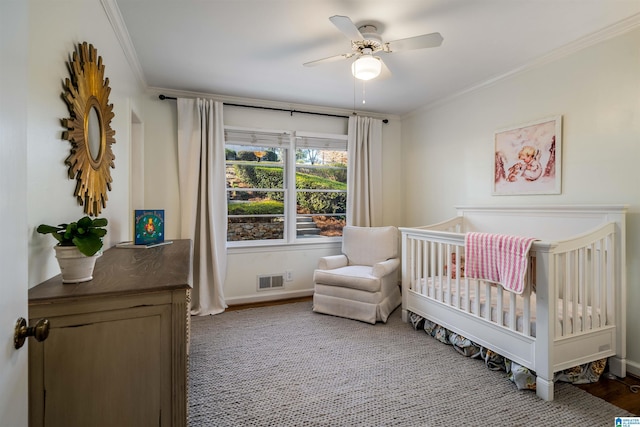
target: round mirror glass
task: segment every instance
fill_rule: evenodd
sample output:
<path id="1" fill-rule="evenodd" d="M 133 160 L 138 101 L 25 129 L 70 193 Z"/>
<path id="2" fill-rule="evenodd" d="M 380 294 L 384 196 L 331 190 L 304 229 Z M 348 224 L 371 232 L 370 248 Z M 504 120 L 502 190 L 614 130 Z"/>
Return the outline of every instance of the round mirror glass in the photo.
<path id="1" fill-rule="evenodd" d="M 99 118 L 98 112 L 95 106 L 92 106 L 89 111 L 87 131 L 87 143 L 89 151 L 91 156 L 94 161 L 98 159 L 100 155 L 101 141 L 101 126 Z"/>

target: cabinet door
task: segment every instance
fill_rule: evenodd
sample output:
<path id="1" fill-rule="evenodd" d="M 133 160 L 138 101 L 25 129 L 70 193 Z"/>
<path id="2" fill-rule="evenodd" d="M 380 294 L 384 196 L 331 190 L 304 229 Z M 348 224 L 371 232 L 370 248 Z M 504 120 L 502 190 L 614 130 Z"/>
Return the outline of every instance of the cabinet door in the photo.
<path id="1" fill-rule="evenodd" d="M 41 363 L 41 370 L 33 369 L 39 378 L 33 380 L 41 383 L 38 389 L 43 391 L 41 406 L 43 423 L 34 425 L 74 427 L 73 426 L 146 426 L 170 425 L 171 397 L 170 389 L 171 367 L 170 359 L 171 349 L 171 307 L 164 305 L 50 318 L 51 331 L 48 339 L 42 343 L 41 360 L 34 360 L 35 365 Z"/>

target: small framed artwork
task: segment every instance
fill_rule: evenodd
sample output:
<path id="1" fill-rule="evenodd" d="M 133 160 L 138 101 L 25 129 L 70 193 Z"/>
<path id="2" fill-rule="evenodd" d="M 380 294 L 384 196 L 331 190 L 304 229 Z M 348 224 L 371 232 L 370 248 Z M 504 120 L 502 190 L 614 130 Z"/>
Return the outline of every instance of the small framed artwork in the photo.
<path id="1" fill-rule="evenodd" d="M 134 210 L 134 225 L 135 229 L 134 240 L 135 245 L 153 245 L 165 242 L 164 241 L 164 210 Z"/>
<path id="2" fill-rule="evenodd" d="M 562 116 L 551 117 L 517 126 L 496 131 L 494 137 L 494 172 L 493 195 L 561 194 L 561 142 Z"/>

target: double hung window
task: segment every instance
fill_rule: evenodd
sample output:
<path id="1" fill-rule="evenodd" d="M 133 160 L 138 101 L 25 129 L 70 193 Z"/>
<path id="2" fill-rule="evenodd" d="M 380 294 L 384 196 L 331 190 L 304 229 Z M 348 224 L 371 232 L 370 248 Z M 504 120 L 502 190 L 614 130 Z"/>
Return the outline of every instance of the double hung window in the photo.
<path id="1" fill-rule="evenodd" d="M 275 131 L 226 127 L 225 131 L 226 145 L 226 179 L 228 222 L 227 241 L 237 244 L 278 243 L 290 243 L 329 238 L 341 236 L 346 217 L 346 199 L 347 155 L 345 135 L 332 135 L 290 131 Z"/>

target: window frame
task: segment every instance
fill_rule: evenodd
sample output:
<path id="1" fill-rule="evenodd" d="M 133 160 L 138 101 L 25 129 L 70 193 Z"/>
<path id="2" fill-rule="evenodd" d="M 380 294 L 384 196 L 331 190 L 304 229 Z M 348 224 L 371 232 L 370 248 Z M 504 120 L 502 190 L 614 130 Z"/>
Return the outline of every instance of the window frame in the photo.
<path id="1" fill-rule="evenodd" d="M 321 239 L 298 237 L 296 227 L 296 211 L 298 190 L 296 186 L 296 150 L 303 145 L 318 148 L 343 150 L 347 153 L 347 134 L 337 134 L 288 130 L 280 130 L 231 126 L 225 126 L 225 148 L 229 145 L 238 145 L 272 147 L 277 147 L 283 149 L 284 158 L 282 163 L 285 169 L 283 176 L 284 210 L 284 230 L 282 239 L 226 241 L 226 247 L 231 248 L 247 248 L 265 246 L 312 245 L 341 242 L 343 237 L 337 236 L 333 237 L 325 236 Z M 314 141 L 325 141 L 325 146 L 321 147 L 312 143 L 298 144 L 297 141 L 302 139 Z M 225 192 L 232 191 L 227 187 L 225 181 Z M 259 191 L 270 191 L 270 189 L 255 189 Z M 227 139 L 229 134 L 233 135 L 232 140 Z M 243 140 L 238 139 L 240 135 L 245 135 Z"/>

